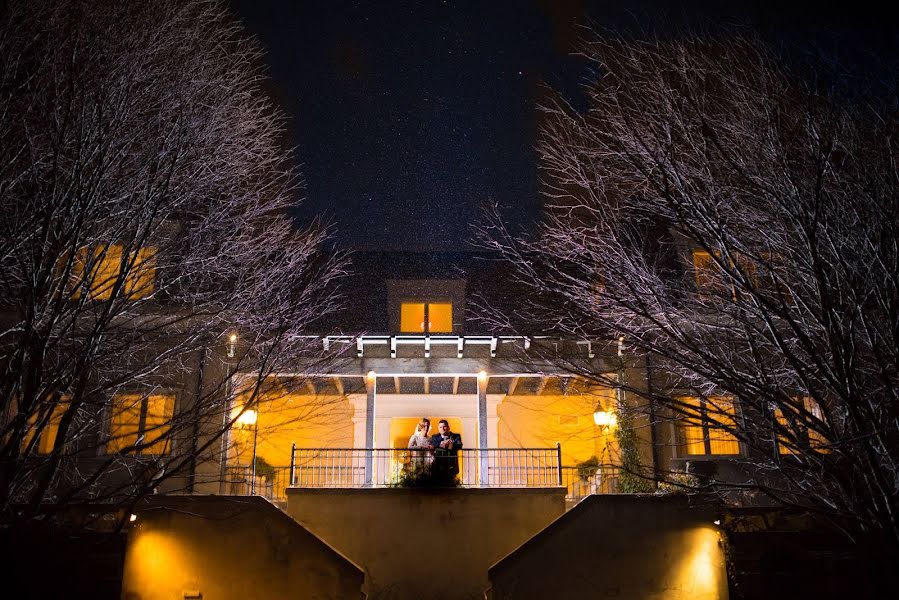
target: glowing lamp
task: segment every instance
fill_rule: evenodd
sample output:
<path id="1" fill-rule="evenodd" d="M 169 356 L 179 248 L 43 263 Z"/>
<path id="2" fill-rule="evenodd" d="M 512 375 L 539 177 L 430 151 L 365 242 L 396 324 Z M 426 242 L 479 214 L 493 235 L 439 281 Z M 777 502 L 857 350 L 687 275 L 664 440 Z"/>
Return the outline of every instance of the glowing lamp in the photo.
<path id="1" fill-rule="evenodd" d="M 257 421 L 257 411 L 251 409 L 247 409 L 238 417 L 237 422 L 239 425 L 247 427 L 255 425 Z"/>
<path id="2" fill-rule="evenodd" d="M 130 514 L 129 521 L 130 522 L 132 523 L 136 521 L 137 519 L 137 515 L 133 514 Z"/>
<path id="3" fill-rule="evenodd" d="M 603 410 L 599 410 L 593 413 L 595 425 L 602 427 L 608 427 L 612 428 L 617 426 L 617 416 L 612 412 Z"/>
<path id="4" fill-rule="evenodd" d="M 486 371 L 481 370 L 478 374 L 478 379 L 481 383 L 486 381 L 488 376 L 486 372 Z"/>

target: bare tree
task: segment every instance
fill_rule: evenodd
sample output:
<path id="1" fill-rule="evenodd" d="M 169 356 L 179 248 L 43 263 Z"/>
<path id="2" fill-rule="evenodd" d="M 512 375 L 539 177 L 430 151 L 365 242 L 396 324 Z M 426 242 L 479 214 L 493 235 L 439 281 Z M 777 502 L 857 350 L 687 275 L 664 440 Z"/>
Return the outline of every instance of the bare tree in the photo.
<path id="1" fill-rule="evenodd" d="M 583 54 L 599 66 L 599 78 L 585 85 L 589 108 L 576 111 L 559 97 L 544 106 L 539 148 L 548 212 L 538 238 L 515 238 L 496 217 L 481 227 L 481 240 L 515 264 L 515 277 L 529 292 L 510 322 L 537 324 L 573 337 L 624 339 L 627 360 L 645 361 L 651 385 L 623 384 L 657 419 L 670 418 L 680 424 L 681 438 L 670 441 L 693 454 L 709 454 L 709 444 L 738 444 L 744 479 L 711 476 L 713 486 L 759 492 L 779 503 L 826 515 L 852 533 L 872 532 L 899 549 L 899 281 L 899 208 L 895 108 L 835 85 L 840 79 L 796 77 L 761 44 L 736 34 L 702 38 L 626 40 L 602 32 L 584 42 Z"/>
<path id="2" fill-rule="evenodd" d="M 132 3 L 63 1 L 8 2 L 0 28 L 0 317 L 0 517 L 5 523 L 25 519 L 82 501 L 130 502 L 169 479 L 196 471 L 198 462 L 217 455 L 221 436 L 238 416 L 228 411 L 228 396 L 241 395 L 247 407 L 264 388 L 267 373 L 281 371 L 305 349 L 308 324 L 334 307 L 329 284 L 339 273 L 343 260 L 322 248 L 325 232 L 318 226 L 299 231 L 288 211 L 297 200 L 298 180 L 280 143 L 283 120 L 260 89 L 259 51 L 217 1 Z"/>

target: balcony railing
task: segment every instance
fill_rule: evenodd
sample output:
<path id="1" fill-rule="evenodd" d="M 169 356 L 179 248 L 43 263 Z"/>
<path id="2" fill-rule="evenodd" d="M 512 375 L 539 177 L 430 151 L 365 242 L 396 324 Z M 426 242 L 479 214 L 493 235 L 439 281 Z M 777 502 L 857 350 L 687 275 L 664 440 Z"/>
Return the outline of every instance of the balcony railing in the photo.
<path id="1" fill-rule="evenodd" d="M 585 474 L 575 466 L 562 466 L 563 483 L 567 490 L 566 500 L 577 501 L 587 496 L 595 494 L 611 494 L 618 493 L 619 470 L 617 466 L 609 464 L 601 464 L 593 474 Z"/>
<path id="2" fill-rule="evenodd" d="M 618 489 L 618 468 L 612 465 L 600 465 L 594 473 L 586 473 L 573 466 L 562 466 L 560 447 L 550 448 L 503 449 L 463 449 L 454 457 L 435 457 L 431 451 L 414 449 L 294 449 L 292 465 L 269 467 L 253 476 L 250 465 L 231 466 L 227 470 L 226 493 L 233 495 L 260 495 L 276 502 L 286 502 L 286 488 L 349 488 L 413 486 L 427 478 L 423 483 L 438 486 L 444 481 L 456 479 L 455 485 L 471 488 L 513 488 L 566 487 L 566 500 L 575 501 L 592 494 L 616 493 Z"/>
<path id="3" fill-rule="evenodd" d="M 448 473 L 461 487 L 552 487 L 563 486 L 560 447 L 550 448 L 503 449 L 463 449 L 453 456 L 439 456 L 429 450 L 415 449 L 295 449 L 290 480 L 294 487 L 328 488 L 393 487 L 414 484 L 414 480 L 430 475 L 436 476 L 436 483 Z"/>

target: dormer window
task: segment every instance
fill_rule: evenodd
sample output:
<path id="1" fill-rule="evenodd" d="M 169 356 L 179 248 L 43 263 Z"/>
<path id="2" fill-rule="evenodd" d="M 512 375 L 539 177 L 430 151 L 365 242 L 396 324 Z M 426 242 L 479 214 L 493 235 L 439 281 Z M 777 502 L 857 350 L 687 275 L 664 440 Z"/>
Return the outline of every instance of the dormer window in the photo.
<path id="1" fill-rule="evenodd" d="M 416 279 L 414 280 L 387 280 L 387 295 L 388 329 L 391 334 L 429 335 L 434 334 L 461 334 L 463 330 L 463 323 L 460 317 L 465 314 L 465 280 Z"/>
<path id="2" fill-rule="evenodd" d="M 402 302 L 400 308 L 400 332 L 405 333 L 453 333 L 453 306 L 451 301 L 436 301 L 434 302 Z"/>

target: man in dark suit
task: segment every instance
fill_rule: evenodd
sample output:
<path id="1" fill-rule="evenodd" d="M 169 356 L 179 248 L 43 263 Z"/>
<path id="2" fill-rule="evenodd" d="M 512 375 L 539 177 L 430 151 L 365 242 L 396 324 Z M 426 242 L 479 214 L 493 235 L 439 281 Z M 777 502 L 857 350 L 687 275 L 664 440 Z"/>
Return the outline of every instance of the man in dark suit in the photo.
<path id="1" fill-rule="evenodd" d="M 456 433 L 451 432 L 448 422 L 444 418 L 438 422 L 438 429 L 439 433 L 431 437 L 431 444 L 434 449 L 434 459 L 433 471 L 436 477 L 444 476 L 451 480 L 455 479 L 459 472 L 458 451 L 463 447 L 461 435 Z"/>

